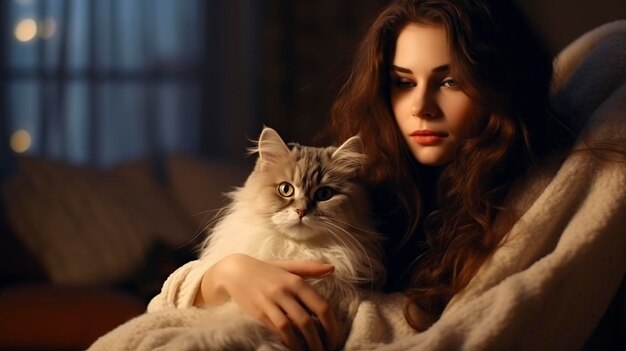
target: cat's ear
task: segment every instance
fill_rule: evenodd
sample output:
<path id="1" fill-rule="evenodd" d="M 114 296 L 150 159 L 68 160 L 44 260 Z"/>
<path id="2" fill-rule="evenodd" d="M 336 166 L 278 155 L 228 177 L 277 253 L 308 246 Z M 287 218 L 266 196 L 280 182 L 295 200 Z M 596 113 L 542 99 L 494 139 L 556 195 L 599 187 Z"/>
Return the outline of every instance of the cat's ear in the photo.
<path id="1" fill-rule="evenodd" d="M 352 173 L 358 171 L 362 166 L 365 160 L 365 156 L 363 152 L 363 146 L 361 138 L 357 135 L 352 137 L 347 140 L 333 152 L 331 158 L 348 173 Z"/>
<path id="2" fill-rule="evenodd" d="M 268 164 L 275 163 L 280 160 L 287 158 L 290 152 L 288 147 L 277 132 L 273 129 L 268 127 L 264 127 L 259 138 L 258 145 L 259 161 L 258 163 L 262 170 L 264 164 Z"/>

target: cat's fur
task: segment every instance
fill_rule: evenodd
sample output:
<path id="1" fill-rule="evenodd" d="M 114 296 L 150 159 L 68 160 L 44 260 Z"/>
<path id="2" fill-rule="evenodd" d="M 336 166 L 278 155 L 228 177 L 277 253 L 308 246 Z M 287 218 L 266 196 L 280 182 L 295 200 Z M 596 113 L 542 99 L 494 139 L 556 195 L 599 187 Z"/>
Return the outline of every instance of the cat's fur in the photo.
<path id="1" fill-rule="evenodd" d="M 258 141 L 258 158 L 255 168 L 243 186 L 230 193 L 232 202 L 203 245 L 201 259 L 215 262 L 232 253 L 244 253 L 262 260 L 310 260 L 331 263 L 336 268 L 331 275 L 308 281 L 333 307 L 341 329 L 342 341 L 346 338 L 359 301 L 360 290 L 374 287 L 384 279 L 384 269 L 382 263 L 381 237 L 371 224 L 367 194 L 356 178 L 364 159 L 361 141 L 357 135 L 339 147 L 315 148 L 292 144 L 290 149 L 273 129 L 265 128 Z M 243 315 L 232 301 L 215 310 L 204 339 L 211 350 L 286 349 L 283 345 L 259 323 Z M 294 190 L 290 197 L 280 196 L 279 187 L 285 181 L 294 186 L 282 190 Z M 315 194 L 322 187 L 332 188 L 332 196 L 324 189 Z M 301 220 L 296 209 L 305 213 Z"/>

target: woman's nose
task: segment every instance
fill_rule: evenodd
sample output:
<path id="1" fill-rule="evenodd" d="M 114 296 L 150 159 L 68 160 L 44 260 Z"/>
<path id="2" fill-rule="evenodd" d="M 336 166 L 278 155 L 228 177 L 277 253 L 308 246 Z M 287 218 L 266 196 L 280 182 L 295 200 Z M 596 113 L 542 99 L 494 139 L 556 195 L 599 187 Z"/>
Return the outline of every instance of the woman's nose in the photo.
<path id="1" fill-rule="evenodd" d="M 424 87 L 419 87 L 421 88 L 416 89 L 414 98 L 413 99 L 410 112 L 412 117 L 415 117 L 425 119 L 432 119 L 438 117 L 438 110 L 436 102 L 432 92 L 428 88 Z"/>

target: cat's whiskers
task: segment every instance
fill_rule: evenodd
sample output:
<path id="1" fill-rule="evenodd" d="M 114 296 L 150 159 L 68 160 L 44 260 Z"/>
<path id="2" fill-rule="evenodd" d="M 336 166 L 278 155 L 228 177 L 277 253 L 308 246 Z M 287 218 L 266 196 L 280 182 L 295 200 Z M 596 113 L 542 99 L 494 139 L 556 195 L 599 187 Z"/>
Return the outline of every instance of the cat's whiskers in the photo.
<path id="1" fill-rule="evenodd" d="M 333 223 L 327 218 L 322 218 L 322 223 L 327 225 L 326 229 L 333 237 L 341 242 L 342 246 L 355 248 L 359 250 L 365 254 L 365 249 L 353 238 L 347 230 L 342 230 L 349 235 L 344 236 L 337 234 L 334 230 L 333 232 L 332 228 L 344 229 Z M 353 239 L 347 241 L 344 239 Z"/>
<path id="2" fill-rule="evenodd" d="M 321 227 L 325 230 L 325 232 L 331 234 L 325 237 L 330 241 L 331 245 L 335 245 L 339 247 L 348 247 L 346 243 L 337 234 L 333 232 L 331 228 L 325 228 L 324 229 L 323 222 Z M 350 284 L 358 280 L 354 276 L 352 280 L 346 279 L 342 276 L 334 276 L 335 279 L 339 281 L 345 282 Z"/>
<path id="3" fill-rule="evenodd" d="M 197 212 L 197 215 L 205 215 L 203 222 L 207 222 L 206 224 L 200 226 L 196 231 L 192 238 L 191 238 L 185 243 L 178 247 L 177 249 L 179 249 L 193 243 L 196 239 L 202 235 L 206 235 L 214 224 L 219 221 L 223 218 L 228 214 L 229 206 L 225 206 L 220 208 Z M 205 246 L 204 242 L 196 248 L 198 251 L 202 251 Z M 208 214 L 214 212 L 210 220 L 209 219 L 207 223 Z"/>
<path id="4" fill-rule="evenodd" d="M 331 227 L 327 227 L 325 228 L 324 228 L 326 232 L 330 233 L 329 239 L 334 239 L 334 243 L 342 247 L 347 247 L 358 248 L 357 246 L 350 244 L 352 243 L 347 242 L 339 235 L 333 231 Z M 322 220 L 321 224 L 331 224 L 324 221 Z"/>
<path id="5" fill-rule="evenodd" d="M 222 218 L 226 216 L 231 207 L 227 206 L 217 209 L 209 210 L 204 212 L 206 215 L 210 212 L 215 212 L 215 213 L 212 218 L 208 222 L 202 229 L 202 231 L 208 231 L 213 225 L 215 223 L 222 219 Z"/>
<path id="6" fill-rule="evenodd" d="M 328 232 L 339 240 L 347 246 L 347 244 L 351 244 L 351 246 L 359 249 L 363 254 L 367 260 L 367 266 L 370 272 L 370 279 L 362 278 L 358 277 L 357 281 L 358 280 L 366 280 L 370 282 L 373 289 L 374 285 L 374 271 L 372 267 L 372 262 L 370 256 L 364 246 L 346 230 L 337 224 L 333 223 L 329 220 L 322 220 L 322 223 L 330 226 L 341 231 L 346 234 L 344 238 L 329 228 L 327 228 Z M 348 242 L 343 239 L 345 238 Z"/>
<path id="7" fill-rule="evenodd" d="M 335 279 L 351 284 L 371 283 L 371 280 L 366 277 L 361 277 L 357 275 L 353 272 L 350 277 L 345 278 L 342 276 L 335 276 Z M 330 228 L 324 228 L 328 234 L 330 234 L 329 238 L 337 239 L 344 244 L 337 244 L 342 247 L 349 247 L 341 237 Z"/>
<path id="8" fill-rule="evenodd" d="M 375 231 L 369 230 L 365 228 L 358 226 L 355 225 L 345 221 L 343 221 L 337 218 L 332 218 L 332 222 L 333 221 L 343 224 L 347 226 L 365 233 L 371 234 L 375 234 L 376 236 L 380 236 L 380 233 Z"/>

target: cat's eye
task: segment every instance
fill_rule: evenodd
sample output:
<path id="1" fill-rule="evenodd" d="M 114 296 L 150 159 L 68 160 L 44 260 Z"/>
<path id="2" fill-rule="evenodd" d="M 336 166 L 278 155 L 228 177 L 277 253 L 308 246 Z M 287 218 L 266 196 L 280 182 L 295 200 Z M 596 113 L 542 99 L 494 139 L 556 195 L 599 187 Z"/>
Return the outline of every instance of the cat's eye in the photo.
<path id="1" fill-rule="evenodd" d="M 314 195 L 315 196 L 315 200 L 320 201 L 325 201 L 330 199 L 334 194 L 334 192 L 332 188 L 328 187 L 321 187 L 316 190 L 316 191 Z"/>
<path id="2" fill-rule="evenodd" d="M 284 197 L 291 197 L 294 193 L 294 189 L 293 185 L 287 182 L 283 182 L 279 184 L 277 189 L 279 194 Z"/>

